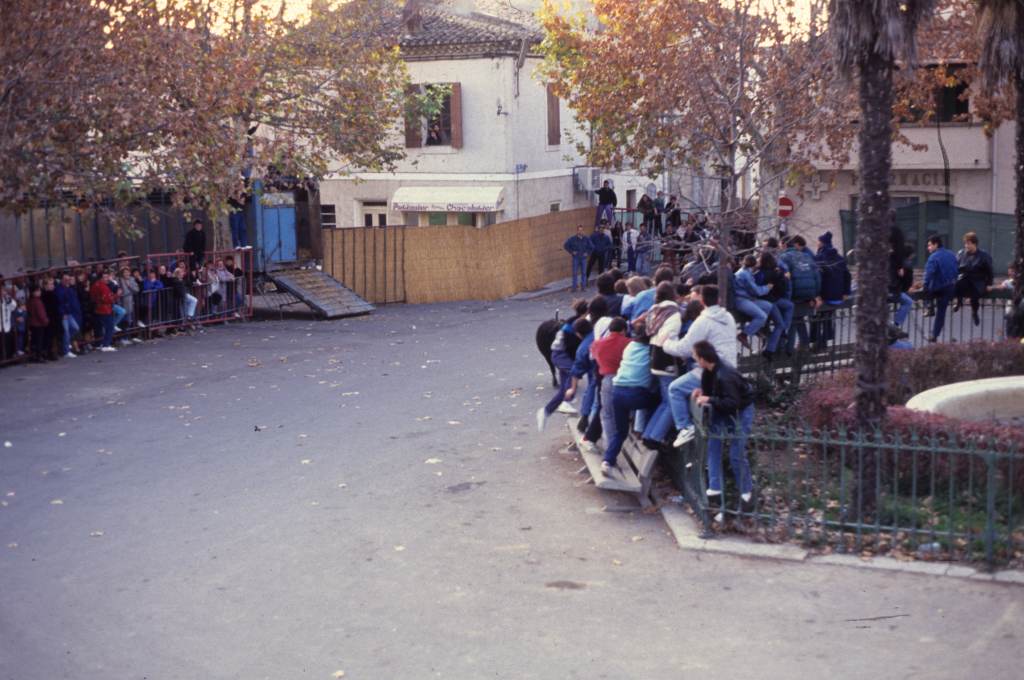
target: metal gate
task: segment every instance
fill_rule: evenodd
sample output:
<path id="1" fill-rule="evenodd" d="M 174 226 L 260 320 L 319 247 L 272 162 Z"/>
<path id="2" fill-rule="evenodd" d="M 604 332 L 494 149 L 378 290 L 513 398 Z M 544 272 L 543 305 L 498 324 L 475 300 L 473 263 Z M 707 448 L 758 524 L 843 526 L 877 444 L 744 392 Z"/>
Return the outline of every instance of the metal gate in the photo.
<path id="1" fill-rule="evenodd" d="M 324 268 L 333 277 L 364 299 L 374 304 L 402 303 L 406 301 L 405 274 L 405 226 L 396 226 L 344 228 L 328 228 L 322 230 L 324 249 Z"/>

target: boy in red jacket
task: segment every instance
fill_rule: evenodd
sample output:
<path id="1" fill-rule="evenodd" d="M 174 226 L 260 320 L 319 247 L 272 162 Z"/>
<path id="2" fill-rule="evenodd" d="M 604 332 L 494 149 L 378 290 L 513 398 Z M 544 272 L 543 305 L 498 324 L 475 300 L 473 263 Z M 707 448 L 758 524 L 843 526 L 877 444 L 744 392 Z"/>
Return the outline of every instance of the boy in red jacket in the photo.
<path id="1" fill-rule="evenodd" d="M 609 326 L 609 331 L 604 337 L 594 341 L 591 347 L 591 355 L 596 363 L 601 377 L 600 388 L 600 417 L 606 443 L 615 434 L 615 425 L 614 412 L 612 406 L 612 380 L 620 365 L 625 348 L 631 340 L 624 335 L 627 327 L 625 320 L 620 317 L 614 317 Z"/>
<path id="2" fill-rule="evenodd" d="M 103 331 L 100 351 L 107 352 L 117 351 L 112 345 L 114 328 L 113 307 L 116 300 L 115 296 L 109 287 L 110 273 L 105 270 L 100 278 L 95 281 L 90 288 L 89 294 L 94 306 L 94 313 Z"/>

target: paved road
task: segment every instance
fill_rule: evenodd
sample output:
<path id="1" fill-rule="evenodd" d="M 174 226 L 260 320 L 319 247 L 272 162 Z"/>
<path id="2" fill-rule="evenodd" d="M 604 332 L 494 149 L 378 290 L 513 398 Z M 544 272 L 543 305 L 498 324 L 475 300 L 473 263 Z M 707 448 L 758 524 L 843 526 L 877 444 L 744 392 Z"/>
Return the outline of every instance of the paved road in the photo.
<path id="1" fill-rule="evenodd" d="M 609 498 L 575 481 L 576 461 L 560 450 L 569 437 L 557 427 L 536 434 L 532 414 L 551 389 L 532 344 L 533 327 L 566 297 L 531 302 L 391 307 L 366 318 L 334 322 L 262 322 L 213 329 L 204 335 L 160 341 L 112 354 L 0 371 L 0 439 L 12 442 L 0 458 L 0 680 L 328 679 L 339 670 L 355 680 L 747 677 L 932 678 L 1019 678 L 1024 589 L 1009 586 L 680 552 L 657 515 L 600 512 Z"/>

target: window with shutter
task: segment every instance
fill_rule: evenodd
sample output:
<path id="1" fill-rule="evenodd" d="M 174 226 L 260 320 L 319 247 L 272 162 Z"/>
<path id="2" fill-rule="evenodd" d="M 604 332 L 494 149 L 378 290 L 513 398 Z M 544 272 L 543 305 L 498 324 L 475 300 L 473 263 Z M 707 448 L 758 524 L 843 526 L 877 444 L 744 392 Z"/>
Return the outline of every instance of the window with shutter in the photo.
<path id="1" fill-rule="evenodd" d="M 556 146 L 560 145 L 560 103 L 558 97 L 553 93 L 552 86 L 548 85 L 546 90 L 547 100 L 547 144 L 550 146 Z"/>
<path id="2" fill-rule="evenodd" d="M 422 145 L 422 121 L 420 117 L 407 111 L 405 118 L 405 148 L 420 148 Z M 405 92 L 408 97 L 413 97 L 419 94 L 420 90 L 418 85 L 408 85 Z"/>

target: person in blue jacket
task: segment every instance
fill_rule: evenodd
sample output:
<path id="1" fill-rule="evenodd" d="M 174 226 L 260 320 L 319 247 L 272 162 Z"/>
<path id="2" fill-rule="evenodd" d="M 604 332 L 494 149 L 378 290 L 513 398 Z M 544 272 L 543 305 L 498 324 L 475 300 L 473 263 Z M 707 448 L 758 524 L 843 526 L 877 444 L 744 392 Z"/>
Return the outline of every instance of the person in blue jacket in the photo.
<path id="1" fill-rule="evenodd" d="M 942 331 L 947 308 L 955 293 L 955 286 L 959 270 L 956 256 L 953 252 L 943 247 L 942 238 L 937 235 L 931 235 L 927 241 L 927 249 L 930 254 L 926 263 L 924 281 L 922 286 L 926 296 L 936 301 L 936 311 L 932 331 L 928 338 L 928 342 L 936 342 Z"/>
<path id="2" fill-rule="evenodd" d="M 82 315 L 77 292 L 72 285 L 70 274 L 65 273 L 61 275 L 60 281 L 55 290 L 62 329 L 61 344 L 61 357 L 73 357 L 77 356 L 72 352 L 71 341 L 80 332 L 82 325 Z"/>
<path id="3" fill-rule="evenodd" d="M 578 224 L 576 234 L 565 241 L 563 247 L 572 257 L 572 291 L 585 289 L 587 283 L 586 264 L 588 257 L 593 250 L 591 239 L 585 235 L 583 226 Z"/>
<path id="4" fill-rule="evenodd" d="M 833 236 L 829 230 L 818 237 L 819 246 L 815 258 L 820 270 L 820 303 L 817 308 L 812 322 L 811 339 L 816 350 L 821 351 L 834 339 L 834 320 L 835 310 L 842 305 L 851 292 L 852 286 L 852 277 L 847 266 L 846 261 L 833 245 Z"/>

